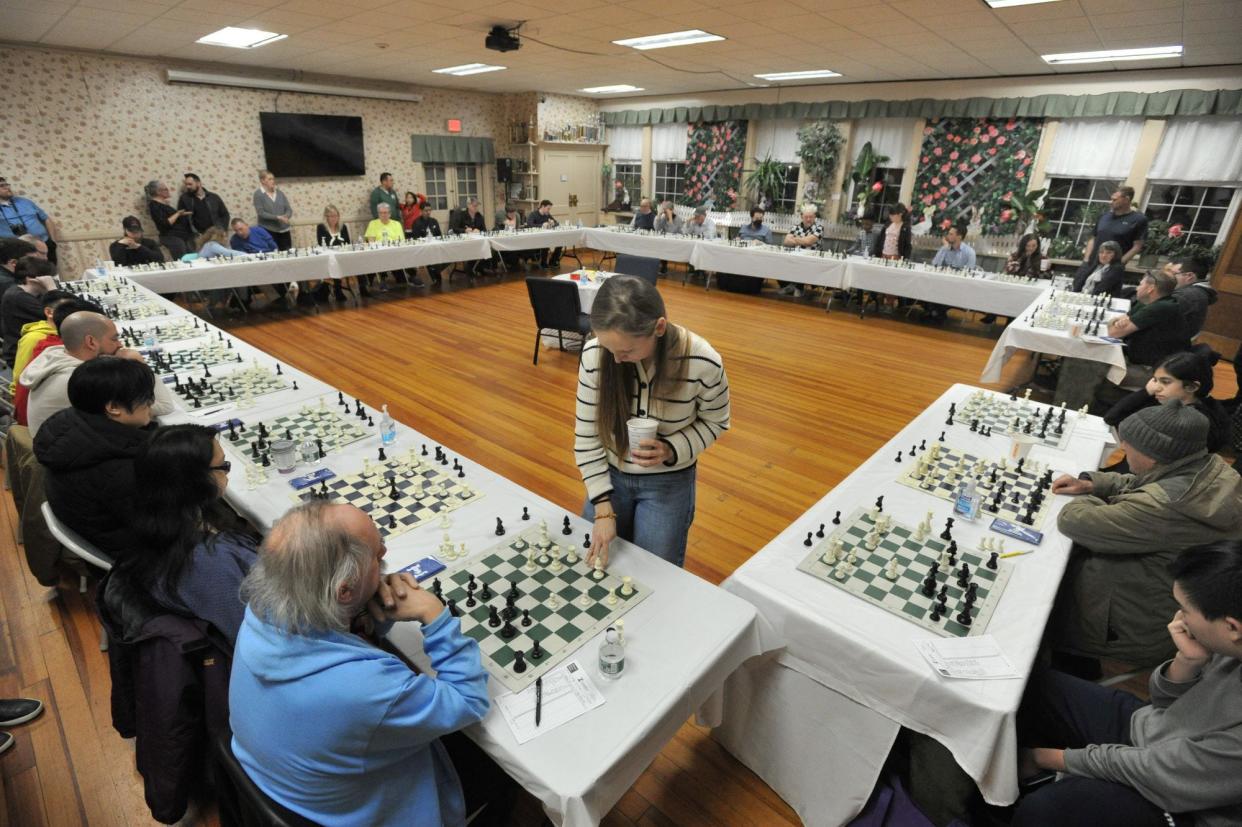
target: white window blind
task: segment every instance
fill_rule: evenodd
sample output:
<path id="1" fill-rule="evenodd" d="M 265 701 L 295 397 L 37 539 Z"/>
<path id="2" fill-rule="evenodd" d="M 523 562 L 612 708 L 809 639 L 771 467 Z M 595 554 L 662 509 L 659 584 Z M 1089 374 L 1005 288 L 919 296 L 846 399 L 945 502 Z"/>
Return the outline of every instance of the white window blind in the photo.
<path id="1" fill-rule="evenodd" d="M 1129 175 L 1143 127 L 1143 119 L 1086 118 L 1061 121 L 1057 129 L 1045 173 L 1050 176 L 1103 178 L 1125 180 Z"/>
<path id="2" fill-rule="evenodd" d="M 669 161 L 684 162 L 686 158 L 686 149 L 688 141 L 688 125 L 682 123 L 656 125 L 652 127 L 652 161 Z"/>
<path id="3" fill-rule="evenodd" d="M 794 119 L 773 119 L 751 122 L 755 133 L 754 150 L 754 158 L 761 162 L 770 156 L 774 160 L 789 164 L 801 163 L 796 151 L 800 146 L 797 136 L 797 131 L 804 121 Z"/>
<path id="4" fill-rule="evenodd" d="M 1242 119 L 1218 117 L 1174 118 L 1167 125 L 1154 162 L 1148 174 L 1149 179 L 1190 183 L 1236 182 L 1242 181 Z"/>
<path id="5" fill-rule="evenodd" d="M 905 169 L 910 166 L 910 156 L 915 119 L 901 118 L 866 118 L 856 121 L 851 136 L 851 151 L 854 157 L 850 159 L 851 163 L 866 142 L 870 142 L 875 153 L 890 158 L 880 166 L 888 168 Z"/>
<path id="6" fill-rule="evenodd" d="M 618 126 L 609 128 L 607 135 L 611 157 L 615 160 L 642 160 L 642 148 L 643 126 Z"/>

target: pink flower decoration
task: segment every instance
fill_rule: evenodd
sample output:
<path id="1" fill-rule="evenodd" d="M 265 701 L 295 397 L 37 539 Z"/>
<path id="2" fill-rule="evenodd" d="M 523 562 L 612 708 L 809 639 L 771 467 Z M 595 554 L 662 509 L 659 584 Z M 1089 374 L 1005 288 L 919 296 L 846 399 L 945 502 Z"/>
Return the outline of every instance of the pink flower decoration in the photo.
<path id="1" fill-rule="evenodd" d="M 940 224 L 940 229 L 946 230 L 952 226 L 952 220 L 945 218 Z M 941 209 L 945 208 L 944 202 L 941 202 L 940 207 Z"/>
<path id="2" fill-rule="evenodd" d="M 1014 120 L 1008 120 L 1005 126 L 1006 131 L 1012 131 L 1017 125 Z"/>
<path id="3" fill-rule="evenodd" d="M 921 162 L 925 164 L 929 162 L 930 160 L 929 156 L 925 155 L 921 156 Z"/>
<path id="4" fill-rule="evenodd" d="M 991 136 L 985 134 L 981 134 L 978 139 L 982 142 L 987 143 L 991 141 Z"/>
<path id="5" fill-rule="evenodd" d="M 1023 150 L 1019 150 L 1019 151 L 1015 153 L 1015 158 L 1022 159 L 1026 157 L 1027 153 Z"/>
<path id="6" fill-rule="evenodd" d="M 1179 224 L 1176 224 L 1169 227 L 1168 232 L 1168 236 L 1171 238 L 1178 238 L 1182 236 L 1184 231 L 1183 226 Z"/>
<path id="7" fill-rule="evenodd" d="M 1012 211 L 1008 209 L 1000 211 L 999 219 L 1002 223 L 1006 223 L 1010 221 L 1012 217 Z"/>
<path id="8" fill-rule="evenodd" d="M 1028 157 L 1022 159 L 1022 166 L 1029 166 L 1032 162 L 1033 159 L 1028 156 Z"/>
<path id="9" fill-rule="evenodd" d="M 938 192 L 939 195 L 944 195 L 948 193 L 948 186 L 940 186 Z"/>
<path id="10" fill-rule="evenodd" d="M 997 147 L 989 147 L 987 150 L 987 154 L 990 156 L 995 156 L 997 153 Z"/>
<path id="11" fill-rule="evenodd" d="M 956 186 L 959 180 L 957 176 L 952 176 L 948 179 L 950 186 Z"/>
<path id="12" fill-rule="evenodd" d="M 982 156 L 977 153 L 972 155 L 970 159 L 971 163 L 977 164 L 982 161 Z"/>
<path id="13" fill-rule="evenodd" d="M 958 163 L 958 169 L 961 171 L 966 171 L 969 169 L 969 165 L 965 162 Z"/>
<path id="14" fill-rule="evenodd" d="M 1007 201 L 1011 200 L 1013 197 L 1013 192 L 1009 191 L 1002 196 L 1002 200 Z"/>
<path id="15" fill-rule="evenodd" d="M 873 192 L 877 193 L 881 192 L 884 188 L 883 182 L 877 181 L 873 183 L 871 188 Z"/>
<path id="16" fill-rule="evenodd" d="M 940 184 L 940 178 L 938 177 L 933 177 L 930 183 L 934 186 L 939 186 Z"/>
<path id="17" fill-rule="evenodd" d="M 988 135 L 991 137 L 995 137 L 999 134 L 997 128 L 992 125 L 988 125 Z"/>
<path id="18" fill-rule="evenodd" d="M 998 136 L 994 142 L 998 145 L 1004 145 L 1007 140 L 1005 136 Z"/>
<path id="19" fill-rule="evenodd" d="M 952 151 L 949 155 L 950 160 L 957 160 L 960 154 L 956 151 Z"/>
<path id="20" fill-rule="evenodd" d="M 951 164 L 946 163 L 940 166 L 940 171 L 947 173 L 951 168 Z"/>
<path id="21" fill-rule="evenodd" d="M 931 135 L 934 131 L 932 127 L 926 127 L 923 131 L 924 136 L 925 135 Z"/>
<path id="22" fill-rule="evenodd" d="M 932 195 L 926 195 L 920 200 L 926 205 L 931 205 L 934 199 Z"/>
<path id="23" fill-rule="evenodd" d="M 933 154 L 938 157 L 942 155 L 942 148 L 938 146 L 933 149 Z"/>
<path id="24" fill-rule="evenodd" d="M 1015 173 L 1015 177 L 1019 180 L 1023 180 L 1025 177 L 1025 172 L 1020 170 Z"/>

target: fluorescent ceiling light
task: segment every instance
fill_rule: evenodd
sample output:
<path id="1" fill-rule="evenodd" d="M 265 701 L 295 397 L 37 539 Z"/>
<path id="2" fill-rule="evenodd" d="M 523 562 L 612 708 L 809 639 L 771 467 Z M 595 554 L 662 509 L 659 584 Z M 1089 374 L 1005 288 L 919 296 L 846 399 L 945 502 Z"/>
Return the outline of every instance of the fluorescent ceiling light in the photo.
<path id="1" fill-rule="evenodd" d="M 196 42 L 201 44 L 246 49 L 255 48 L 285 39 L 287 35 L 255 29 L 232 27 L 226 27 L 200 38 Z"/>
<path id="2" fill-rule="evenodd" d="M 724 37 L 697 29 L 612 41 L 616 45 L 626 46 L 641 50 L 645 50 L 689 45 L 717 41 L 724 41 Z"/>
<path id="3" fill-rule="evenodd" d="M 629 92 L 644 91 L 643 88 L 627 84 L 619 84 L 615 85 L 610 85 L 595 87 L 583 88 L 578 91 L 582 92 L 596 94 L 622 93 Z"/>
<path id="4" fill-rule="evenodd" d="M 167 83 L 210 85 L 254 89 L 363 98 L 419 102 L 423 99 L 420 94 L 345 86 L 269 78 L 232 75 L 173 69 L 165 70 Z"/>
<path id="5" fill-rule="evenodd" d="M 983 0 L 987 5 L 994 9 L 1004 8 L 1027 5 L 1039 4 L 1053 2 L 1059 2 L 1059 0 Z"/>
<path id="6" fill-rule="evenodd" d="M 1183 53 L 1183 45 L 1068 53 L 1042 55 L 1043 60 L 1050 64 L 1059 65 L 1169 58 L 1180 57 Z"/>
<path id="7" fill-rule="evenodd" d="M 823 78 L 841 77 L 840 73 L 829 70 L 807 70 L 805 71 L 781 72 L 777 73 L 757 74 L 753 76 L 761 79 L 771 81 L 778 81 L 799 80 Z"/>
<path id="8" fill-rule="evenodd" d="M 444 68 L 433 70 L 434 73 L 447 74 L 455 76 L 465 76 L 507 69 L 503 66 L 475 63 L 457 66 Z"/>

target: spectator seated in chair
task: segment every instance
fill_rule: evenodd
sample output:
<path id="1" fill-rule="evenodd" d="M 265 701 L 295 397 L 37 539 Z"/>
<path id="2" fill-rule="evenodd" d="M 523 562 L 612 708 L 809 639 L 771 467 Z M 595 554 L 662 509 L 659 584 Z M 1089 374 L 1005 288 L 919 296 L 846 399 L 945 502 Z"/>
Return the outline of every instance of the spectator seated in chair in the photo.
<path id="1" fill-rule="evenodd" d="M 136 216 L 129 215 L 122 220 L 123 236 L 109 245 L 109 258 L 115 263 L 122 266 L 131 266 L 163 262 L 164 258 L 158 244 L 154 240 L 143 237 L 143 226 Z"/>
<path id="2" fill-rule="evenodd" d="M 528 226 L 551 229 L 559 226 L 559 222 L 551 214 L 552 202 L 547 199 L 543 199 L 537 208 L 528 218 Z M 558 247 L 551 251 L 545 249 L 540 252 L 540 267 L 547 269 L 559 270 L 563 248 Z"/>
<path id="3" fill-rule="evenodd" d="M 1098 253 L 1098 260 L 1083 262 L 1075 273 L 1072 291 L 1094 295 L 1107 294 L 1115 298 L 1120 296 L 1124 287 L 1125 265 L 1121 259 L 1121 246 L 1115 241 L 1107 241 L 1101 244 Z"/>
<path id="4" fill-rule="evenodd" d="M 1019 778 L 1029 778 L 1041 771 L 1062 773 L 1060 780 L 1042 785 L 1019 801 L 1011 825 L 1017 827 L 1089 823 L 1098 827 L 1163 827 L 1194 824 L 1198 827 L 1231 827 L 1242 823 L 1242 664 L 1242 545 L 1233 540 L 1185 549 L 1170 564 L 1171 609 L 1164 633 L 1172 656 L 1153 671 L 1149 683 L 1150 704 L 1130 694 L 1053 671 L 1032 679 L 1019 716 L 1019 741 L 1035 748 L 1019 751 Z"/>
<path id="5" fill-rule="evenodd" d="M 156 379 L 150 368 L 142 362 L 118 357 L 102 356 L 79 364 L 68 380 L 68 394 L 71 406 L 52 415 L 34 437 L 34 454 L 45 469 L 46 498 L 57 518 L 110 558 L 120 561 L 137 547 L 133 507 L 135 483 L 134 459 L 156 428 L 152 416 Z"/>
<path id="6" fill-rule="evenodd" d="M 18 261 L 14 274 L 17 283 L 6 290 L 0 300 L 0 329 L 4 335 L 0 353 L 6 365 L 14 365 L 19 340 L 26 323 L 44 321 L 42 295 L 55 288 L 55 266 L 47 260 L 33 256 L 26 256 Z"/>
<path id="7" fill-rule="evenodd" d="M 644 230 L 654 230 L 656 215 L 653 209 L 652 203 L 650 198 L 644 197 L 640 199 L 639 207 L 631 219 L 630 226 L 635 229 Z"/>
<path id="8" fill-rule="evenodd" d="M 180 424 L 158 429 L 141 447 L 134 461 L 133 519 L 136 545 L 118 564 L 118 570 L 147 593 L 162 609 L 207 621 L 234 646 L 245 608 L 239 596 L 240 584 L 257 559 L 258 538 L 222 501 L 230 468 L 215 429 L 195 424 Z"/>
<path id="9" fill-rule="evenodd" d="M 51 315 L 50 325 L 51 333 L 34 339 L 32 344 L 20 340 L 17 359 L 20 369 L 15 366 L 13 384 L 14 417 L 18 424 L 28 426 L 28 416 L 29 388 L 20 382 L 20 378 L 26 367 L 35 361 L 47 348 L 64 345 L 59 331 L 67 318 L 77 312 L 87 312 L 103 315 L 103 308 L 91 302 L 74 297 L 70 302 L 58 301 Z M 25 355 L 24 346 L 30 345 L 29 355 Z M 37 328 L 32 328 L 31 336 L 35 337 Z M 49 295 L 61 291 L 50 291 Z"/>
<path id="10" fill-rule="evenodd" d="M 10 394 L 15 396 L 18 384 L 17 380 L 25 366 L 32 360 L 36 347 L 46 339 L 57 335 L 57 330 L 53 322 L 55 312 L 58 307 L 79 302 L 75 294 L 60 290 L 50 290 L 43 294 L 40 301 L 43 318 L 23 324 L 12 364 L 13 379 L 10 385 Z"/>
<path id="11" fill-rule="evenodd" d="M 1167 263 L 1163 269 L 1165 273 L 1174 277 L 1177 284 L 1171 295 L 1177 303 L 1182 314 L 1185 332 L 1188 339 L 1193 339 L 1203 329 L 1209 307 L 1217 302 L 1218 294 L 1208 281 L 1208 266 L 1205 262 L 1192 258 L 1184 258 Z"/>
<path id="12" fill-rule="evenodd" d="M 234 652 L 230 699 L 233 752 L 246 773 L 267 796 L 284 807 L 322 825 L 462 825 L 486 798 L 493 799 L 472 824 L 506 824 L 514 783 L 474 747 L 469 765 L 455 749 L 468 746 L 456 732 L 481 720 L 489 707 L 487 680 L 476 641 L 462 634 L 459 620 L 408 574 L 381 576 L 386 549 L 373 519 L 355 506 L 315 501 L 290 510 L 272 529 L 241 589 L 248 606 Z M 421 623 L 425 651 L 437 676 L 418 673 L 371 641 L 382 639 L 397 621 Z M 352 633 L 369 625 L 371 635 Z"/>
<path id="13" fill-rule="evenodd" d="M 1079 658 L 1112 658 L 1141 666 L 1158 664 L 1172 653 L 1163 620 L 1175 611 L 1167 567 L 1177 552 L 1191 546 L 1242 537 L 1242 479 L 1232 467 L 1204 449 L 1210 424 L 1205 416 L 1176 399 L 1138 411 L 1121 422 L 1118 433 L 1131 474 L 1094 471 L 1055 479 L 1051 493 L 1075 496 L 1059 513 L 1057 528 L 1075 543 L 1048 628 L 1053 650 Z"/>

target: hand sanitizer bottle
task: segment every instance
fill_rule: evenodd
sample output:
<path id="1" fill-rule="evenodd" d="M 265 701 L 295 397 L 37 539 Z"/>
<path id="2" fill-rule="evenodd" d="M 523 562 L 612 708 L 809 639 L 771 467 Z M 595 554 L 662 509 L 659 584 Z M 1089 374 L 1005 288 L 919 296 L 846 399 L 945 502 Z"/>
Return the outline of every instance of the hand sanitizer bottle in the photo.
<path id="1" fill-rule="evenodd" d="M 390 446 L 394 444 L 396 440 L 396 425 L 388 410 L 388 404 L 382 405 L 382 414 L 380 426 L 380 434 L 383 446 Z"/>
<path id="2" fill-rule="evenodd" d="M 954 513 L 972 521 L 977 519 L 981 507 L 982 499 L 978 492 L 976 483 L 973 478 L 968 478 L 960 484 L 954 503 Z"/>
<path id="3" fill-rule="evenodd" d="M 621 636 L 615 627 L 609 626 L 605 633 L 605 639 L 599 650 L 599 671 L 602 677 L 609 679 L 617 679 L 625 669 L 625 657 L 624 646 Z"/>

